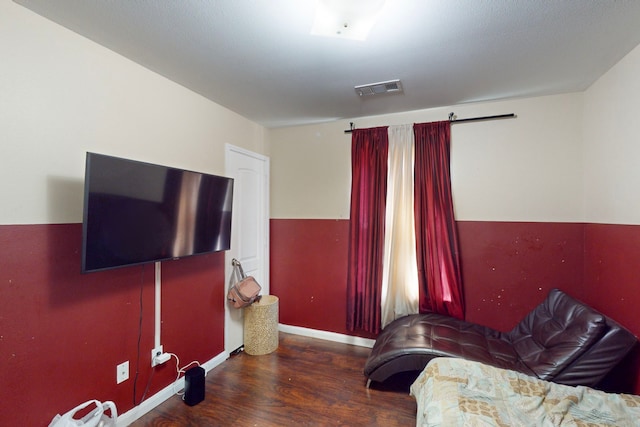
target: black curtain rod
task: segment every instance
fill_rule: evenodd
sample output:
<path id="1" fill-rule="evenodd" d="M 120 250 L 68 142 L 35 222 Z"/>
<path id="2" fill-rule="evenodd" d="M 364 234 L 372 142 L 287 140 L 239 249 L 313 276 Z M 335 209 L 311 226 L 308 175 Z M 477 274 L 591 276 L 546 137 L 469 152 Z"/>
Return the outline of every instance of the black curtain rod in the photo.
<path id="1" fill-rule="evenodd" d="M 490 116 L 478 117 L 462 119 L 456 119 L 453 112 L 449 114 L 449 121 L 452 123 L 457 123 L 475 121 L 492 120 L 508 118 L 514 118 L 517 116 L 513 113 L 509 114 L 496 115 Z"/>
<path id="2" fill-rule="evenodd" d="M 477 117 L 461 119 L 456 119 L 453 112 L 449 114 L 449 120 L 452 124 L 459 123 L 475 121 L 492 120 L 502 119 L 509 118 L 514 118 L 518 117 L 513 113 L 509 114 L 496 115 L 490 116 Z M 351 133 L 355 130 L 353 122 L 350 122 L 350 129 L 344 131 L 344 133 Z"/>

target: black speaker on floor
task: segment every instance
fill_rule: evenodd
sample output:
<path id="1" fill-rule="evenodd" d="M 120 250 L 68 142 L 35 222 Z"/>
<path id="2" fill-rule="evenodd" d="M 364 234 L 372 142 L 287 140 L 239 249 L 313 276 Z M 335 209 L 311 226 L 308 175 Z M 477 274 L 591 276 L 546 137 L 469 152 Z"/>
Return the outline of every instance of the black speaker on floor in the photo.
<path id="1" fill-rule="evenodd" d="M 184 402 L 190 406 L 194 406 L 204 400 L 205 394 L 205 371 L 202 367 L 198 366 L 188 369 L 185 374 Z"/>

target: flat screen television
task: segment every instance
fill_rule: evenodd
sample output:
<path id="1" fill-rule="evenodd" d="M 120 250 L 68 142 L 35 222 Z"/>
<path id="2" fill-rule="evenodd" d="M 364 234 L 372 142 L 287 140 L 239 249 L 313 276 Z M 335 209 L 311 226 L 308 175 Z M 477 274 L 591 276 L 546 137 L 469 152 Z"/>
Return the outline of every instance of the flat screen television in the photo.
<path id="1" fill-rule="evenodd" d="M 86 153 L 82 239 L 82 272 L 84 273 L 227 250 L 230 246 L 233 190 L 233 179 L 94 153 Z"/>

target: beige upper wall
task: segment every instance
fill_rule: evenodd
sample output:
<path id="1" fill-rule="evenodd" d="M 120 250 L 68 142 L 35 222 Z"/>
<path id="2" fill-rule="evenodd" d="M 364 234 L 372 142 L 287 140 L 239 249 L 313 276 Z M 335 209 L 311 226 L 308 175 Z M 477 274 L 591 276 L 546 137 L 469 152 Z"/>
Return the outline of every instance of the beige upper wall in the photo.
<path id="1" fill-rule="evenodd" d="M 229 143 L 263 154 L 266 150 L 264 128 L 127 59 L 44 18 L 10 1 L 0 1 L 0 8 L 0 143 L 0 193 L 3 199 L 0 205 L 0 224 L 70 223 L 81 222 L 85 151 L 91 151 L 210 173 L 224 174 L 224 144 Z"/>
<path id="2" fill-rule="evenodd" d="M 584 220 L 582 197 L 582 94 L 563 95 L 498 102 L 471 104 L 353 120 L 357 128 L 445 120 L 453 110 L 459 118 L 515 113 L 518 118 L 502 120 L 452 125 L 452 182 L 456 218 L 462 220 L 579 222 Z M 271 209 L 273 218 L 326 218 L 345 219 L 349 217 L 350 170 L 350 135 L 343 132 L 349 125 L 349 120 L 325 124 L 270 130 L 272 172 Z"/>
<path id="3" fill-rule="evenodd" d="M 350 160 L 350 135 L 344 135 L 345 122 L 334 122 L 329 124 L 302 126 L 269 130 L 271 175 L 270 180 L 271 218 L 308 218 L 331 219 L 349 219 L 351 161 Z"/>
<path id="4" fill-rule="evenodd" d="M 85 151 L 94 151 L 212 173 L 224 174 L 224 143 L 228 143 L 271 156 L 271 206 L 273 218 L 349 218 L 350 136 L 342 131 L 350 126 L 347 121 L 266 131 L 262 127 L 94 43 L 11 2 L 0 2 L 0 94 L 0 195 L 0 224 L 80 222 Z M 494 103 L 472 104 L 354 120 L 358 128 L 442 120 L 453 110 L 460 117 L 514 112 L 518 119 L 454 125 L 452 133 L 452 169 L 456 216 L 460 220 L 527 221 L 581 221 L 630 224 L 640 224 L 640 199 L 636 195 L 640 177 L 638 170 L 640 121 L 635 117 L 640 101 L 640 49 L 639 46 L 583 94 L 571 94 Z"/>
<path id="5" fill-rule="evenodd" d="M 452 184 L 457 220 L 584 222 L 640 225 L 640 118 L 640 46 L 638 46 L 583 93 L 569 94 L 492 103 L 471 104 L 355 120 L 356 128 L 444 120 L 452 110 L 461 118 L 514 112 L 519 117 L 515 119 L 452 125 Z M 350 156 L 350 137 L 342 132 L 350 124 L 346 121 L 269 131 L 273 164 L 272 177 L 272 218 L 349 218 Z"/>
<path id="6" fill-rule="evenodd" d="M 585 164 L 584 187 L 585 210 L 588 222 L 620 224 L 640 224 L 640 46 L 638 46 L 603 76 L 585 92 L 584 109 L 584 150 Z"/>

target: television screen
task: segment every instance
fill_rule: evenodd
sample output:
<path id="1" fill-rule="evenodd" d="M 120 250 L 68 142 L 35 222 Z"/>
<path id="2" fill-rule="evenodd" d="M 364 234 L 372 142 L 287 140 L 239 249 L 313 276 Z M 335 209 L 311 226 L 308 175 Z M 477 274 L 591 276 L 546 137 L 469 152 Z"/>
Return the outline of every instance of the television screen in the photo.
<path id="1" fill-rule="evenodd" d="M 226 250 L 230 248 L 233 183 L 231 178 L 189 171 L 93 153 L 87 153 L 86 160 L 83 223 L 82 272 L 89 272 Z"/>

